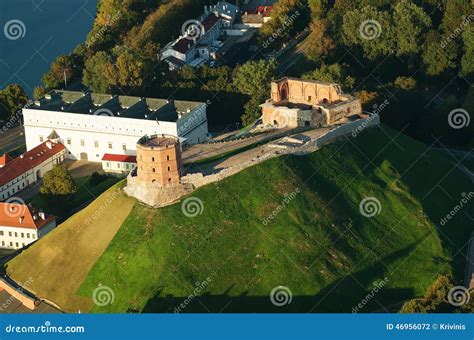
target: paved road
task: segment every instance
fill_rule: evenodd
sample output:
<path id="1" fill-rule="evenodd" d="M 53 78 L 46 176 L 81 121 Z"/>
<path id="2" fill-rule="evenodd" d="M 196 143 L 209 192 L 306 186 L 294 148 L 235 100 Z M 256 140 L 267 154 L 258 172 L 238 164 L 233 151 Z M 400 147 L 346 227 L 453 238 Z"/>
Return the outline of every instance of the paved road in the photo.
<path id="1" fill-rule="evenodd" d="M 23 127 L 18 126 L 10 129 L 0 135 L 0 154 L 4 154 L 6 152 L 11 152 L 20 148 L 25 148 L 25 144 L 24 129 Z"/>

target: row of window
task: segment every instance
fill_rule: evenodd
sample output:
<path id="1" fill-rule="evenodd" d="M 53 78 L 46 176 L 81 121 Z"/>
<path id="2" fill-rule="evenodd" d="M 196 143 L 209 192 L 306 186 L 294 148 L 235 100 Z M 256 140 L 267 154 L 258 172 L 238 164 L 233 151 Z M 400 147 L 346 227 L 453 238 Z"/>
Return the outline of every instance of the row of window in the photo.
<path id="1" fill-rule="evenodd" d="M 8 231 L 8 236 L 11 237 L 19 237 L 20 234 L 20 238 L 25 238 L 25 234 L 27 239 L 35 239 L 36 235 L 32 233 L 33 234 L 21 232 L 21 233 L 16 232 L 12 233 L 11 230 L 9 233 Z M 4 236 L 4 231 L 0 231 L 0 236 Z"/>
<path id="2" fill-rule="evenodd" d="M 19 243 L 17 242 L 15 242 L 16 248 L 20 247 L 19 246 Z M 12 247 L 13 247 L 13 242 L 9 242 L 9 246 Z M 5 241 L 2 241 L 2 247 L 5 247 Z M 25 247 L 26 244 L 24 243 L 22 243 L 22 247 Z"/>
<path id="3" fill-rule="evenodd" d="M 80 146 L 85 147 L 86 143 L 84 139 L 81 139 L 80 142 Z M 68 145 L 72 145 L 72 140 L 71 138 L 67 138 L 66 143 Z M 99 141 L 94 141 L 94 146 L 95 148 L 99 148 Z M 113 144 L 112 142 L 108 142 L 108 147 L 109 149 L 113 149 Z M 125 151 L 127 150 L 127 146 L 124 142 L 122 145 L 122 149 Z M 44 140 L 44 136 L 40 136 L 39 138 L 40 142 L 43 142 Z"/>
<path id="4" fill-rule="evenodd" d="M 132 129 L 124 128 L 126 129 L 119 128 L 116 130 L 122 131 L 122 130 L 126 131 L 130 131 L 143 133 L 143 130 Z M 94 128 L 94 125 L 89 126 L 85 124 L 84 123 L 84 127 L 87 128 Z M 67 126 L 68 124 L 65 122 L 63 122 L 63 126 Z M 31 119 L 30 118 L 29 122 L 33 122 L 35 120 Z M 73 124 L 72 122 L 68 125 L 73 126 L 74 126 L 74 122 Z M 61 125 L 58 121 L 56 123 L 58 126 Z M 112 128 L 110 129 L 115 131 L 115 127 L 111 127 Z M 77 124 L 77 127 L 81 127 L 81 124 Z M 105 126 L 106 131 L 109 127 L 107 126 Z M 36 123 L 39 123 L 39 121 L 37 118 Z M 50 122 L 51 126 L 53 124 L 51 120 Z M 102 125 L 101 128 L 103 128 Z"/>
<path id="5" fill-rule="evenodd" d="M 2 200 L 4 200 L 14 194 L 20 191 L 24 188 L 29 185 L 29 180 L 26 180 L 26 184 L 23 182 L 19 184 L 15 187 L 12 188 L 11 191 L 9 190 L 5 193 L 2 194 Z"/>
<path id="6" fill-rule="evenodd" d="M 129 163 L 125 163 L 125 168 L 126 170 L 130 170 L 133 169 L 134 165 Z M 110 162 L 106 162 L 106 168 L 112 168 Z M 121 164 L 123 163 L 117 162 L 117 168 L 120 169 L 121 169 Z"/>

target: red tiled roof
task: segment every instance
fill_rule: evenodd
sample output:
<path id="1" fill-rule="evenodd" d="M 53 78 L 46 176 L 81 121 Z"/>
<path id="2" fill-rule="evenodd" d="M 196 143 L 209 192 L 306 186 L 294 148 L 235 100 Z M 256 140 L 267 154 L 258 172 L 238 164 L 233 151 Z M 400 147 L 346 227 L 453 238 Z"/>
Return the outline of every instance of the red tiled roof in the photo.
<path id="1" fill-rule="evenodd" d="M 194 43 L 191 39 L 185 38 L 184 37 L 179 40 L 173 45 L 173 49 L 183 54 L 185 54 L 190 48 L 193 44 Z"/>
<path id="2" fill-rule="evenodd" d="M 273 6 L 257 6 L 256 12 L 265 15 L 269 15 L 271 12 L 273 8 Z"/>
<path id="3" fill-rule="evenodd" d="M 43 227 L 49 223 L 55 220 L 55 216 L 51 215 L 44 215 L 44 220 L 40 215 L 40 211 L 38 210 L 23 204 L 9 203 L 0 203 L 0 226 L 23 228 L 32 229 L 39 229 Z"/>
<path id="4" fill-rule="evenodd" d="M 210 13 L 202 22 L 202 24 L 205 30 L 206 31 L 201 33 L 203 33 L 207 32 L 221 19 L 213 13 Z"/>
<path id="5" fill-rule="evenodd" d="M 102 159 L 104 161 L 111 161 L 129 163 L 136 163 L 136 156 L 129 155 L 125 155 L 109 154 L 105 153 Z"/>
<path id="6" fill-rule="evenodd" d="M 18 157 L 8 162 L 4 167 L 0 168 L 0 185 L 3 185 L 18 177 L 27 171 L 34 168 L 65 149 L 64 145 L 58 143 L 54 143 L 48 140 Z M 48 147 L 49 144 L 51 148 Z"/>
<path id="7" fill-rule="evenodd" d="M 7 153 L 3 154 L 5 155 L 0 156 L 0 166 L 2 166 L 2 167 L 6 165 L 6 164 L 12 160 L 12 157 Z"/>

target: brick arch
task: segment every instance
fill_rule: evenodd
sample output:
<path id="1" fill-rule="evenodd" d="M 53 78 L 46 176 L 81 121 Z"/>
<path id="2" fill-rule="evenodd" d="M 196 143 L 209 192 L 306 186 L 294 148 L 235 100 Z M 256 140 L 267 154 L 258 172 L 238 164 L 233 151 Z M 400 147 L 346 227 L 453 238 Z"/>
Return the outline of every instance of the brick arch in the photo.
<path id="1" fill-rule="evenodd" d="M 279 99 L 282 100 L 287 100 L 289 97 L 289 93 L 288 84 L 289 83 L 285 82 L 281 84 L 278 91 L 279 93 Z"/>
<path id="2" fill-rule="evenodd" d="M 318 89 L 318 99 L 321 103 L 327 100 L 327 102 L 330 102 L 330 95 L 329 90 L 327 86 L 323 86 Z"/>
<path id="3" fill-rule="evenodd" d="M 313 102 L 317 102 L 317 99 L 316 86 L 312 84 L 309 84 L 304 87 L 304 100 L 307 101 Z M 311 99 L 308 98 L 312 97 L 311 98 Z"/>
<path id="4" fill-rule="evenodd" d="M 289 98 L 299 98 L 301 97 L 303 93 L 302 88 L 302 84 L 296 83 L 291 83 L 290 85 Z"/>

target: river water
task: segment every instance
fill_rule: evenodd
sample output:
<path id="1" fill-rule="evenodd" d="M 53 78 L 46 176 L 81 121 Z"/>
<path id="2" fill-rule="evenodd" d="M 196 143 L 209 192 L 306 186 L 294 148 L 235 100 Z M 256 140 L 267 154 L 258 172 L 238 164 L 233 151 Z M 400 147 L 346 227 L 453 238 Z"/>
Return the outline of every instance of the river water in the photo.
<path id="1" fill-rule="evenodd" d="M 52 62 L 57 56 L 71 52 L 78 44 L 84 41 L 92 26 L 96 10 L 97 0 L 0 0 L 0 89 L 9 84 L 16 83 L 20 84 L 28 94 L 32 93 L 34 87 L 40 84 L 41 77 L 48 70 Z"/>

